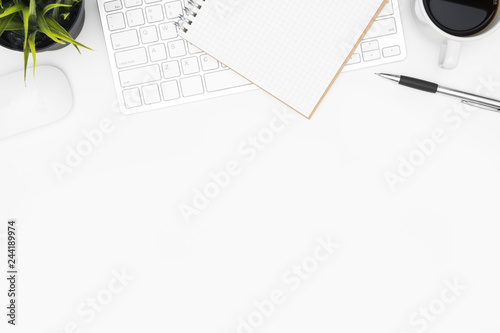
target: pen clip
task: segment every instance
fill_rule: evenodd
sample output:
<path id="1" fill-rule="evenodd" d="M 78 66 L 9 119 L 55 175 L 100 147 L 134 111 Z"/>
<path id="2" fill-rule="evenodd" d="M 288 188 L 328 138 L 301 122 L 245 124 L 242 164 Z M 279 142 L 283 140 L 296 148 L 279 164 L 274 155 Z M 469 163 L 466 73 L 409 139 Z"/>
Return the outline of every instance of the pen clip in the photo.
<path id="1" fill-rule="evenodd" d="M 495 112 L 500 112 L 500 108 L 495 107 L 489 104 L 479 102 L 468 100 L 462 100 L 462 103 L 466 105 L 468 105 L 482 109 Z"/>

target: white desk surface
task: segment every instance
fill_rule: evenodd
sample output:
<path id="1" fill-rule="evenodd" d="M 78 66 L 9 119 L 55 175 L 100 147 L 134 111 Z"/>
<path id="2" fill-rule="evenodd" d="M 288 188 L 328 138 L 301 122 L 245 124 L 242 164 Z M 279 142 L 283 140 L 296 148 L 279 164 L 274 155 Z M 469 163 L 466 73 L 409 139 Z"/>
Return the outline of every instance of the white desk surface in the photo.
<path id="1" fill-rule="evenodd" d="M 7 218 L 17 218 L 20 230 L 19 251 L 20 278 L 19 325 L 16 329 L 8 326 L 2 309 L 1 332 L 297 332 L 419 332 L 499 333 L 498 314 L 500 310 L 499 230 L 500 168 L 500 114 L 478 110 L 465 119 L 447 112 L 461 107 L 458 101 L 405 89 L 374 76 L 374 71 L 411 75 L 467 90 L 476 90 L 484 77 L 500 83 L 500 35 L 464 46 L 460 67 L 451 72 L 437 68 L 438 43 L 423 35 L 414 22 L 406 0 L 402 2 L 409 56 L 405 62 L 343 74 L 311 121 L 296 118 L 249 162 L 237 147 L 266 128 L 281 105 L 263 92 L 256 91 L 124 118 L 111 111 L 115 95 L 95 2 L 87 1 L 87 20 L 79 40 L 97 50 L 79 56 L 73 48 L 38 55 L 38 64 L 56 65 L 65 71 L 74 90 L 75 105 L 70 115 L 57 123 L 0 141 L 0 249 L 2 270 L 6 269 L 5 230 Z M 232 159 L 238 162 L 242 172 L 187 225 L 179 211 L 179 205 L 193 201 L 193 191 L 210 182 L 210 172 L 221 171 Z M 85 138 L 81 131 L 95 129 L 104 118 L 112 122 L 114 130 L 60 183 L 52 169 L 53 162 L 64 162 L 68 146 L 73 148 Z M 428 139 L 437 128 L 447 137 L 416 170 L 392 191 L 383 175 L 397 170 L 400 156 L 407 158 L 418 149 L 415 141 Z M 316 238 L 330 236 L 342 245 L 294 290 L 283 278 L 293 264 L 307 263 L 317 244 Z M 268 300 L 274 288 L 285 292 L 284 302 L 256 328 L 239 327 L 238 317 L 247 318 L 255 311 L 254 301 Z M 113 281 L 113 270 L 124 270 L 135 278 L 107 304 L 105 288 Z M 0 48 L 0 76 L 22 68 L 22 55 Z M 446 278 L 466 286 L 468 290 L 446 294 Z M 105 305 L 91 309 L 86 302 L 97 295 Z M 0 303 L 6 304 L 7 282 L 2 278 Z M 429 319 L 418 312 L 431 306 Z M 500 97 L 500 84 L 495 84 L 495 96 Z M 454 301 L 443 302 L 444 295 Z"/>

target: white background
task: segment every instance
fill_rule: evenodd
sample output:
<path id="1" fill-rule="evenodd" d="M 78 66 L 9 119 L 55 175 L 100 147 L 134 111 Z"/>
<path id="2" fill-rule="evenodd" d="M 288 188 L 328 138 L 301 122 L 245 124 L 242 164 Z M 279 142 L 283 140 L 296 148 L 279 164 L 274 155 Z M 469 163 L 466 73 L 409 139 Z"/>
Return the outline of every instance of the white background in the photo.
<path id="1" fill-rule="evenodd" d="M 465 46 L 459 68 L 451 72 L 437 68 L 438 43 L 423 35 L 412 18 L 407 1 L 401 1 L 409 56 L 405 62 L 343 74 L 311 121 L 297 117 L 249 163 L 237 147 L 266 128 L 282 105 L 262 92 L 256 91 L 123 118 L 112 111 L 115 94 L 95 1 L 87 1 L 87 20 L 79 40 L 97 50 L 79 56 L 73 48 L 38 55 L 38 64 L 56 65 L 66 72 L 74 91 L 75 105 L 70 115 L 57 123 L 0 141 L 0 204 L 2 271 L 6 272 L 5 233 L 7 218 L 17 218 L 19 226 L 20 289 L 18 327 L 6 325 L 6 279 L 0 282 L 1 332 L 178 332 L 237 333 L 238 317 L 246 318 L 255 310 L 253 302 L 268 299 L 272 289 L 286 290 L 286 300 L 253 332 L 419 332 L 408 320 L 418 309 L 438 304 L 447 278 L 468 287 L 422 332 L 487 333 L 500 332 L 499 212 L 500 186 L 500 114 L 479 110 L 461 122 L 446 113 L 460 105 L 455 100 L 404 89 L 374 76 L 374 71 L 412 75 L 471 91 L 481 86 L 481 78 L 500 82 L 500 34 Z M 178 210 L 182 203 L 191 204 L 194 190 L 210 182 L 210 172 L 221 171 L 231 159 L 240 162 L 242 172 L 188 224 Z M 74 147 L 84 139 L 82 131 L 96 128 L 104 118 L 112 121 L 114 130 L 61 183 L 52 169 L 53 162 L 64 162 L 67 146 Z M 293 266 L 313 254 L 318 238 L 330 237 L 343 244 L 293 293 L 281 277 Z M 406 158 L 418 149 L 415 140 L 425 140 L 439 127 L 448 138 L 392 192 L 384 176 L 397 171 L 400 156 Z M 114 272 L 123 270 L 135 278 L 90 321 L 76 312 L 89 299 L 104 294 Z M 0 76 L 22 68 L 22 55 L 0 48 Z M 74 321 L 78 329 L 64 329 Z M 494 94 L 500 99 L 500 85 Z"/>

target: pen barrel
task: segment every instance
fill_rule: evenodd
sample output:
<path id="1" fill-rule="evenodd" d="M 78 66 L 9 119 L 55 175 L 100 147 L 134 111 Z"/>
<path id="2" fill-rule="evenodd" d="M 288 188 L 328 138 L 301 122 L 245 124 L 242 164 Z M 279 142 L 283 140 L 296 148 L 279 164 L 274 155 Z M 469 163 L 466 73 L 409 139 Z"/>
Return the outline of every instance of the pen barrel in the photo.
<path id="1" fill-rule="evenodd" d="M 500 101 L 482 96 L 477 95 L 453 89 L 439 86 L 437 93 L 462 99 L 462 101 L 466 104 L 483 108 L 492 109 L 496 111 L 500 111 Z"/>
<path id="2" fill-rule="evenodd" d="M 438 91 L 439 86 L 437 84 L 430 82 L 405 76 L 401 76 L 400 79 L 399 84 L 405 86 L 427 92 L 432 93 L 437 93 Z"/>

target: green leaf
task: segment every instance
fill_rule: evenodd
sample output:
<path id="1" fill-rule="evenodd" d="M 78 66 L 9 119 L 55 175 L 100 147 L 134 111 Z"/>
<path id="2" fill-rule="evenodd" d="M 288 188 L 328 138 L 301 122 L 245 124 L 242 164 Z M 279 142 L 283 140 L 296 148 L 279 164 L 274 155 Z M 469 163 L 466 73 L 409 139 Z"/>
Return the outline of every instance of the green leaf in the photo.
<path id="1" fill-rule="evenodd" d="M 61 44 L 67 44 L 60 40 L 59 40 L 57 36 L 53 33 L 52 32 L 43 16 L 40 16 L 36 18 L 39 26 L 39 30 L 42 32 L 54 41 Z"/>
<path id="2" fill-rule="evenodd" d="M 14 16 L 12 13 L 11 15 L 4 18 L 5 19 L 0 20 L 0 36 L 2 35 L 4 31 L 8 29 L 9 24 Z"/>
<path id="3" fill-rule="evenodd" d="M 52 10 L 52 18 L 53 16 L 56 20 L 58 17 L 60 12 L 60 8 L 57 7 Z M 59 4 L 63 1 L 61 0 L 56 0 L 55 3 L 57 4 Z"/>
<path id="4" fill-rule="evenodd" d="M 36 58 L 36 47 L 35 45 L 36 31 L 32 33 L 31 33 L 28 40 L 29 47 L 33 58 L 33 76 L 35 76 Z"/>
<path id="5" fill-rule="evenodd" d="M 3 18 L 8 16 L 14 13 L 16 13 L 20 11 L 22 11 L 25 6 L 21 4 L 17 4 L 12 6 L 11 6 L 3 11 L 0 15 L 0 18 Z"/>
<path id="6" fill-rule="evenodd" d="M 74 40 L 68 32 L 55 20 L 51 17 L 47 17 L 46 20 L 51 31 L 56 37 L 62 40 L 72 44 L 76 46 L 79 46 L 87 49 L 92 50 L 92 49 Z"/>
<path id="7" fill-rule="evenodd" d="M 24 81 L 26 86 L 26 77 L 27 67 L 29 55 L 29 49 L 26 45 L 24 48 Z"/>
<path id="8" fill-rule="evenodd" d="M 46 20 L 46 21 L 48 25 L 51 30 L 60 34 L 68 38 L 72 39 L 72 37 L 56 20 L 51 17 L 47 17 Z"/>
<path id="9" fill-rule="evenodd" d="M 30 8 L 26 7 L 24 9 L 23 7 L 22 13 L 24 25 L 24 34 L 25 38 L 24 45 L 24 49 L 27 49 L 28 36 L 29 24 L 29 9 Z"/>
<path id="10" fill-rule="evenodd" d="M 24 25 L 22 21 L 19 17 L 14 14 L 13 13 L 12 18 L 5 28 L 5 31 L 14 31 L 18 30 L 20 31 L 24 31 Z"/>
<path id="11" fill-rule="evenodd" d="M 42 16 L 43 16 L 49 11 L 55 8 L 62 7 L 72 7 L 72 5 L 61 4 L 57 4 L 57 3 L 55 4 L 51 4 L 46 6 L 42 12 Z"/>
<path id="12" fill-rule="evenodd" d="M 37 14 L 36 9 L 36 1 L 34 0 L 30 0 L 29 11 L 29 20 L 35 22 L 36 22 L 36 18 Z"/>

